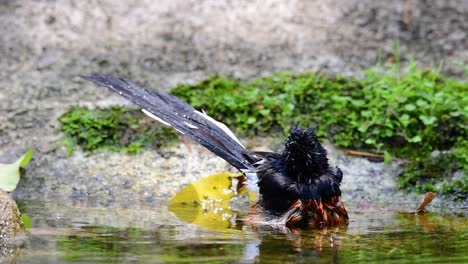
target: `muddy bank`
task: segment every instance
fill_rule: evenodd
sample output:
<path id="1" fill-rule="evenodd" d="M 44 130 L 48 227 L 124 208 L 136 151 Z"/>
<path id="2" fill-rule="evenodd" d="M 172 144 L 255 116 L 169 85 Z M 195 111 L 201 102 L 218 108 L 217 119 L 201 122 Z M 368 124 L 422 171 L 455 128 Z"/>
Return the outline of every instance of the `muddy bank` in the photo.
<path id="1" fill-rule="evenodd" d="M 248 79 L 280 71 L 303 71 L 316 70 L 329 74 L 361 75 L 363 69 L 375 65 L 380 58 L 384 61 L 393 59 L 395 43 L 399 41 L 401 54 L 411 56 L 425 66 L 444 61 L 446 74 L 461 76 L 462 70 L 454 64 L 458 61 L 468 62 L 468 44 L 465 40 L 468 29 L 468 3 L 462 0 L 446 1 L 394 1 L 390 3 L 379 1 L 335 1 L 329 4 L 318 1 L 207 1 L 128 1 L 119 4 L 113 1 L 77 2 L 71 1 L 0 1 L 0 8 L 0 133 L 0 162 L 11 161 L 32 146 L 35 151 L 34 158 L 14 195 L 19 198 L 42 199 L 68 198 L 83 199 L 94 196 L 106 203 L 117 199 L 150 201 L 168 197 L 182 185 L 204 175 L 231 169 L 226 164 L 198 146 L 184 143 L 172 148 L 158 151 L 150 150 L 135 156 L 112 153 L 97 153 L 91 156 L 78 150 L 71 157 L 65 154 L 60 137 L 57 119 L 69 106 L 84 105 L 93 107 L 127 103 L 122 99 L 79 79 L 78 75 L 93 72 L 107 72 L 127 77 L 154 88 L 166 90 L 178 83 L 196 82 L 214 73 Z M 343 188 L 346 199 L 413 200 L 413 196 L 396 193 L 394 179 L 397 167 L 331 154 L 337 165 L 342 166 L 346 174 Z M 255 147 L 277 149 L 276 144 L 260 144 Z M 456 203 L 457 208 L 466 208 L 466 201 Z M 441 200 L 440 208 L 450 207 L 445 205 L 450 199 Z"/>

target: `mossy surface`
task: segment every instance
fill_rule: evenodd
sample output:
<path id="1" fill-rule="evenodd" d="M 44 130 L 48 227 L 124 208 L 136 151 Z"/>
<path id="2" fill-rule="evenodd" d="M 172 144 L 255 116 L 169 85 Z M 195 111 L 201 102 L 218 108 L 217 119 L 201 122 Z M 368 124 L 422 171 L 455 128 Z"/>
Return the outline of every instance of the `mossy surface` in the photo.
<path id="1" fill-rule="evenodd" d="M 62 124 L 61 128 L 65 135 L 64 141 L 68 152 L 72 151 L 76 145 L 80 145 L 84 151 L 92 151 L 100 149 L 105 149 L 113 151 L 122 151 L 128 153 L 137 153 L 145 147 L 160 147 L 168 144 L 174 141 L 177 137 L 177 133 L 170 128 L 166 127 L 155 121 L 147 117 L 138 110 L 134 109 L 130 110 L 122 107 L 114 107 L 102 109 L 92 109 L 75 107 L 68 110 L 59 120 Z"/>
<path id="2" fill-rule="evenodd" d="M 456 194 L 463 198 L 467 196 L 467 159 L 468 147 L 465 140 L 467 137 L 468 83 L 441 76 L 437 69 L 418 70 L 413 62 L 407 69 L 401 69 L 398 63 L 365 71 L 365 78 L 326 77 L 316 73 L 306 73 L 298 74 L 280 73 L 246 83 L 231 79 L 215 76 L 194 85 L 179 85 L 171 92 L 199 109 L 204 109 L 207 113 L 243 134 L 257 134 L 279 132 L 286 133 L 292 125 L 298 123 L 304 126 L 316 128 L 319 136 L 329 138 L 336 146 L 386 154 L 386 158 L 393 157 L 406 159 L 406 169 L 399 178 L 400 187 L 412 189 L 423 192 L 429 190 Z M 438 151 L 439 155 L 434 158 L 434 151 Z M 456 173 L 461 176 L 452 177 Z"/>

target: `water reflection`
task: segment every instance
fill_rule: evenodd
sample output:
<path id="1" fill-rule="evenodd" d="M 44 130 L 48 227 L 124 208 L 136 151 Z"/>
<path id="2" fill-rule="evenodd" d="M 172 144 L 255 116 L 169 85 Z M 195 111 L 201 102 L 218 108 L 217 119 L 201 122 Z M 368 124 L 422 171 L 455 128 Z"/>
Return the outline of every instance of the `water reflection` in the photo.
<path id="1" fill-rule="evenodd" d="M 467 263 L 467 220 L 461 217 L 430 214 L 422 215 L 393 212 L 363 212 L 351 207 L 350 214 L 351 222 L 347 228 L 322 230 L 291 230 L 273 227 L 249 225 L 239 220 L 230 220 L 230 226 L 223 230 L 212 230 L 181 221 L 167 210 L 163 205 L 140 206 L 136 204 L 131 208 L 117 206 L 107 208 L 68 204 L 66 206 L 53 203 L 40 204 L 29 202 L 22 208 L 32 219 L 29 241 L 17 258 L 20 263 L 64 263 L 73 262 L 96 263 L 104 262 L 119 263 L 164 263 L 179 262 L 192 263 L 196 262 L 215 263 L 258 263 L 311 262 L 340 263 L 397 261 L 402 262 L 429 262 L 433 261 Z"/>
<path id="2" fill-rule="evenodd" d="M 337 261 L 339 251 L 341 246 L 341 237 L 346 234 L 346 229 L 341 228 L 318 230 L 294 230 L 287 232 L 273 228 L 256 226 L 254 229 L 258 239 L 250 242 L 245 247 L 243 259 L 247 262 L 263 262 L 267 263 L 278 262 L 300 262 L 315 263 L 323 261 L 328 263 Z"/>

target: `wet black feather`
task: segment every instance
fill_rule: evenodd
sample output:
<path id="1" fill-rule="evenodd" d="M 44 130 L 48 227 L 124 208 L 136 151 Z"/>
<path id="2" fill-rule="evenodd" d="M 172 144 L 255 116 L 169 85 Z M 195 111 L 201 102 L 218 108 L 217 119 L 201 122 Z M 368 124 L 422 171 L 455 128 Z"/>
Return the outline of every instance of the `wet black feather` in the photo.
<path id="1" fill-rule="evenodd" d="M 284 150 L 282 154 L 285 160 L 286 164 L 285 163 L 287 173 L 295 175 L 300 179 L 304 177 L 318 177 L 326 173 L 329 169 L 328 159 L 326 151 L 320 143 L 313 129 L 304 129 L 298 125 L 292 128 L 289 136 L 286 141 Z"/>
<path id="2" fill-rule="evenodd" d="M 334 197 L 341 196 L 341 192 L 339 186 L 343 176 L 342 171 L 337 167 L 330 167 L 329 165 L 326 151 L 319 141 L 313 129 L 304 129 L 299 126 L 295 126 L 291 130 L 289 137 L 286 140 L 284 151 L 280 154 L 263 154 L 265 162 L 257 168 L 259 179 L 258 185 L 261 196 L 259 203 L 263 208 L 273 214 L 279 214 L 287 209 L 298 199 L 305 201 L 311 199 L 326 202 L 330 201 Z"/>

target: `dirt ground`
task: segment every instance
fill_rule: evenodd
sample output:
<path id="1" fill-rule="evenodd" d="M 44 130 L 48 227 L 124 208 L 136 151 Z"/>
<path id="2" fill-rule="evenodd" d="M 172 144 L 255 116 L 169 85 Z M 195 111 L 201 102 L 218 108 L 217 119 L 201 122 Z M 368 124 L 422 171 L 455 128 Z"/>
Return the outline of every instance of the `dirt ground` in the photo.
<path id="1" fill-rule="evenodd" d="M 93 107 L 127 103 L 116 95 L 81 80 L 77 75 L 95 72 L 113 73 L 156 89 L 166 90 L 178 83 L 195 82 L 214 74 L 227 75 L 246 80 L 280 71 L 320 71 L 328 74 L 361 75 L 363 69 L 374 66 L 377 62 L 392 60 L 397 42 L 404 61 L 412 58 L 424 66 L 444 64 L 444 73 L 462 78 L 463 71 L 458 62 L 468 63 L 468 0 L 408 0 L 390 1 L 356 0 L 318 1 L 297 0 L 293 1 L 267 0 L 260 1 L 176 0 L 134 0 L 124 1 L 98 0 L 82 1 L 66 0 L 56 1 L 0 0 L 0 162 L 13 161 L 30 147 L 35 149 L 34 158 L 15 196 L 45 199 L 54 195 L 76 197 L 91 195 L 111 197 L 110 193 L 146 199 L 162 196 L 197 177 L 229 168 L 225 163 L 202 149 L 183 144 L 162 154 L 151 151 L 132 157 L 110 153 L 102 153 L 92 156 L 77 151 L 71 158 L 65 154 L 60 138 L 57 119 L 69 106 L 80 105 Z M 349 188 L 357 193 L 366 189 L 365 180 L 358 186 L 350 184 Z M 160 158 L 176 155 L 171 163 Z M 198 156 L 190 164 L 183 163 L 191 156 Z M 177 175 L 177 181 L 163 175 Z M 184 164 L 182 168 L 173 169 L 175 164 Z M 390 183 L 381 188 L 393 189 Z M 135 178 L 134 174 L 142 175 L 140 180 Z"/>

